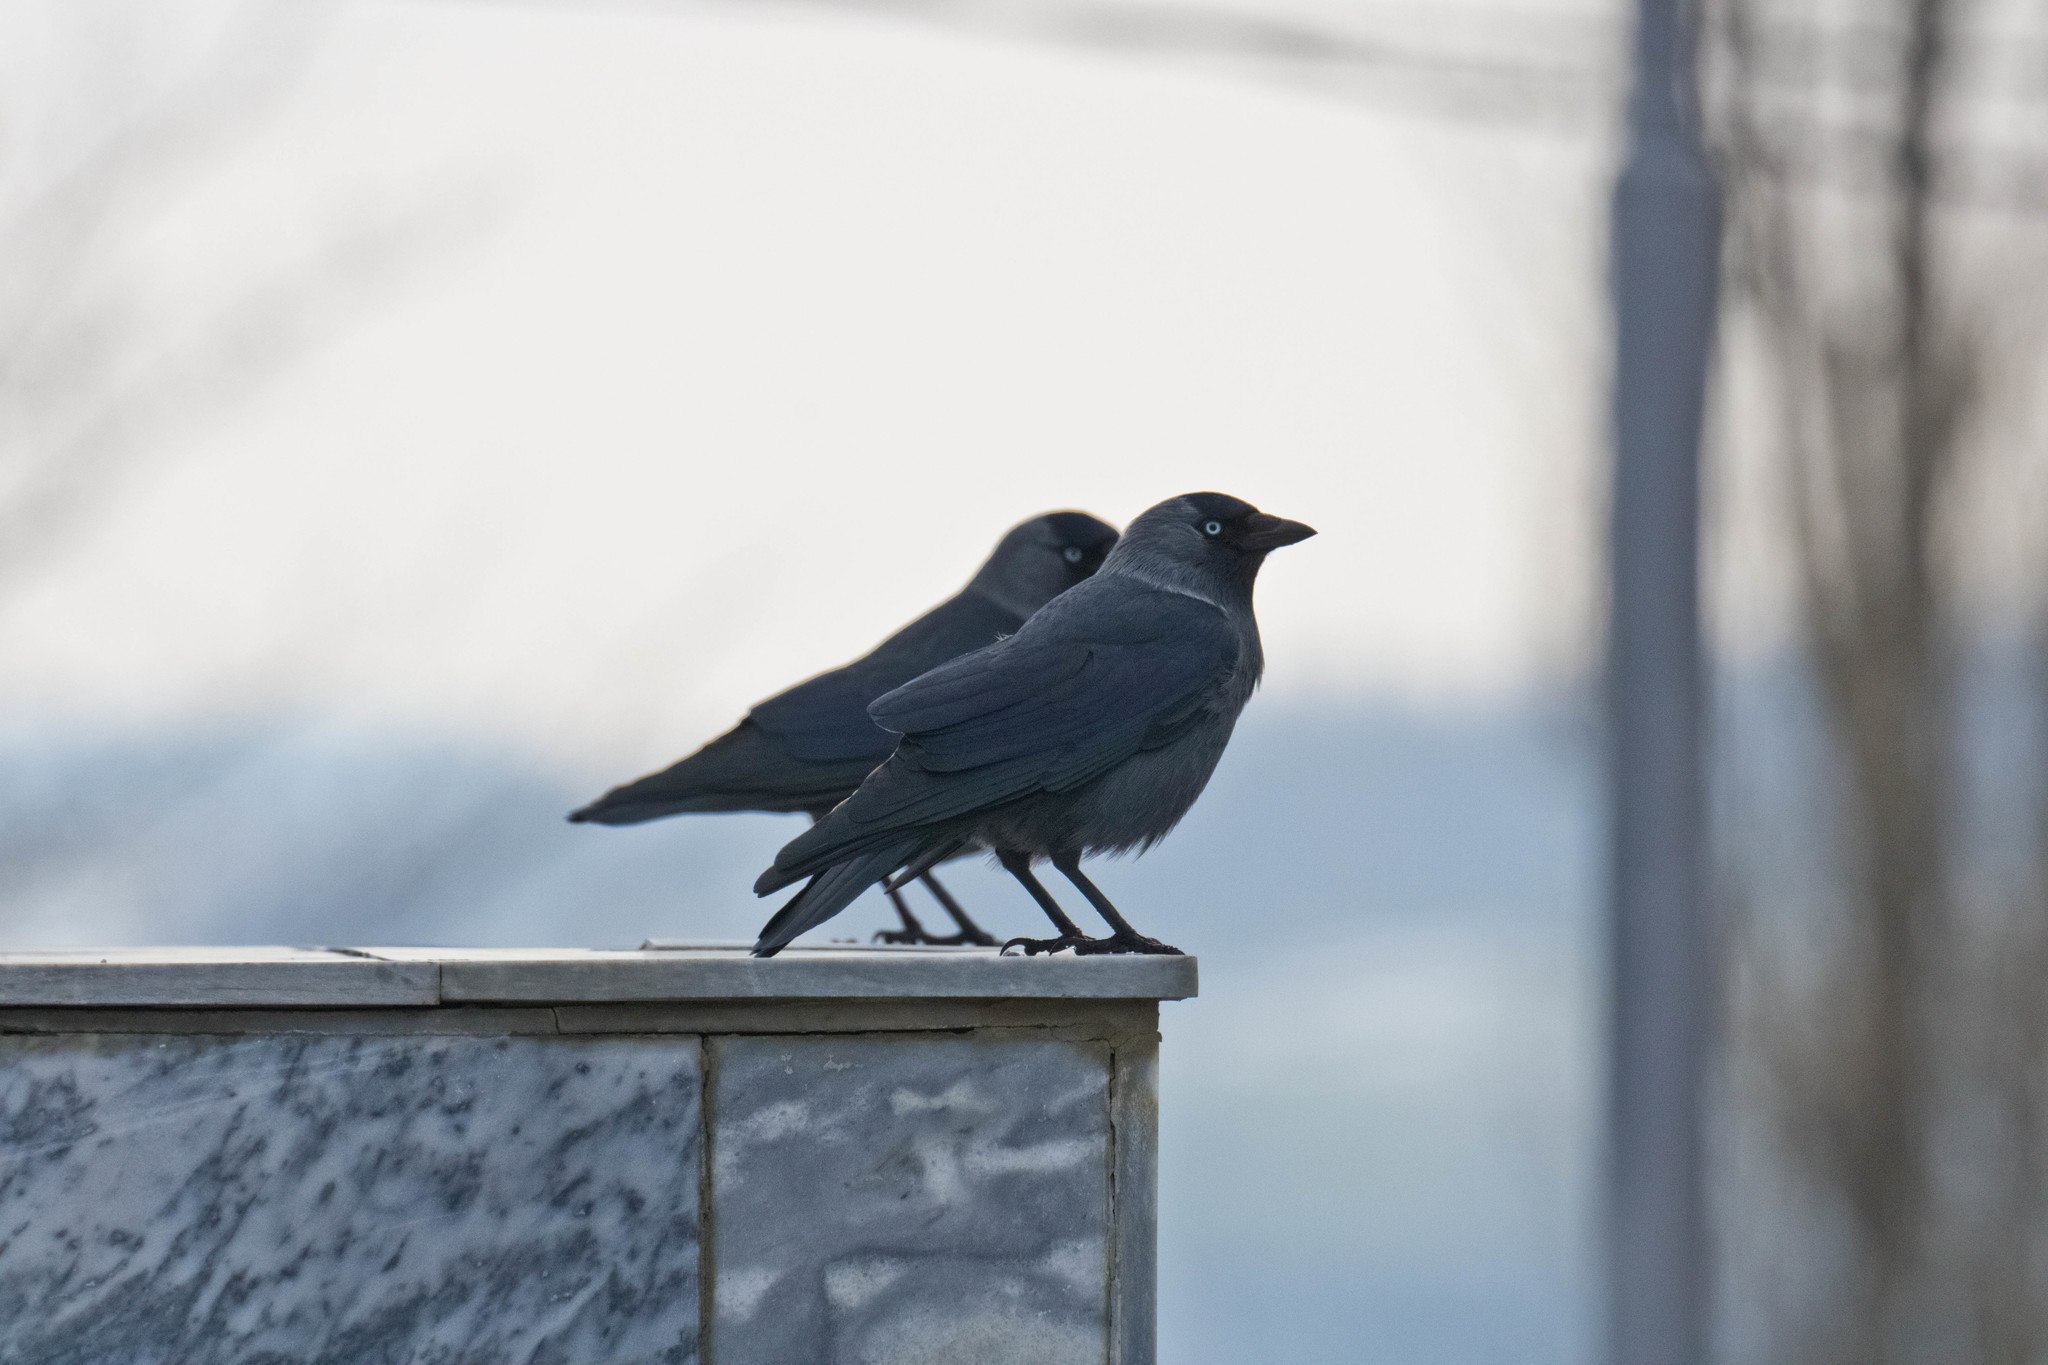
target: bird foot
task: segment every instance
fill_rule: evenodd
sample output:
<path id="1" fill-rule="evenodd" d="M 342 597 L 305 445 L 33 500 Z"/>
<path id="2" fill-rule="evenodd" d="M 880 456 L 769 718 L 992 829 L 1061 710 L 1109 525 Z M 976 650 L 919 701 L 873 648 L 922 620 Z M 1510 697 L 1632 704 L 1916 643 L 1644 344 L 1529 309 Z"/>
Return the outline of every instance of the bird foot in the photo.
<path id="1" fill-rule="evenodd" d="M 1006 954 L 1012 947 L 1020 947 L 1026 956 L 1071 949 L 1077 956 L 1124 954 L 1184 955 L 1180 949 L 1143 935 L 1131 934 L 1094 938 L 1078 935 L 1065 935 L 1046 939 L 1014 938 L 1003 944 L 1002 952 Z"/>
<path id="2" fill-rule="evenodd" d="M 1005 955 L 1013 948 L 1021 948 L 1025 956 L 1055 953 L 1064 949 L 1074 949 L 1079 952 L 1080 945 L 1094 941 L 1079 935 L 1062 935 L 1054 938 L 1036 939 L 1025 937 L 1013 938 L 1003 943 L 1000 954 Z"/>
<path id="3" fill-rule="evenodd" d="M 873 935 L 873 942 L 900 945 L 946 946 L 996 946 L 997 940 L 984 932 L 968 933 L 964 931 L 948 935 L 935 935 L 923 930 L 891 929 L 879 931 Z"/>
<path id="4" fill-rule="evenodd" d="M 1104 938 L 1084 939 L 1075 945 L 1076 955 L 1133 954 L 1172 955 L 1185 955 L 1182 950 L 1147 936 L 1133 933 L 1112 935 Z"/>

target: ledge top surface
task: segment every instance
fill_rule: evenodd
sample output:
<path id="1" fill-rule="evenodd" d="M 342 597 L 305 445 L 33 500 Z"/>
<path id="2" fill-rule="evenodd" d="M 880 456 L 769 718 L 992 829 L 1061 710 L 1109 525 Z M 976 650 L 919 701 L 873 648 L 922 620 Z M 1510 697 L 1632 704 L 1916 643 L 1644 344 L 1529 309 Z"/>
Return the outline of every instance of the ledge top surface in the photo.
<path id="1" fill-rule="evenodd" d="M 652 943 L 636 950 L 554 949 L 204 947 L 0 952 L 0 1007 L 358 1007 L 683 1001 L 958 999 L 1184 1000 L 1197 994 L 1197 962 L 1192 956 L 1000 957 L 991 949 L 841 946 L 793 947 L 771 960 L 754 959 L 740 943 Z"/>

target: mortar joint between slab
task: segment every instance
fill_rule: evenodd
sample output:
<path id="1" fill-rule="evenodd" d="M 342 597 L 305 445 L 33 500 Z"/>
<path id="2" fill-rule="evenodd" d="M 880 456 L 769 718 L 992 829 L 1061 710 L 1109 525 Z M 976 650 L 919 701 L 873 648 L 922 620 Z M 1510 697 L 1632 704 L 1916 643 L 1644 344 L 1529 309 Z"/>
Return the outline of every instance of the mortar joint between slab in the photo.
<path id="1" fill-rule="evenodd" d="M 1119 1043 L 1112 1037 L 1108 1049 L 1108 1207 L 1106 1256 L 1107 1264 L 1107 1299 L 1105 1357 L 1106 1365 L 1117 1365 L 1120 1349 L 1122 1307 L 1118 1282 L 1121 1268 L 1120 1239 L 1121 1209 L 1118 1186 L 1119 1158 L 1119 1096 L 1122 1058 Z"/>
<path id="2" fill-rule="evenodd" d="M 713 1036 L 701 1033 L 698 1037 L 699 1061 L 699 1084 L 698 1263 L 699 1321 L 697 1351 L 698 1365 L 712 1365 L 716 1306 L 715 1285 L 716 1264 L 713 1161 L 716 1052 Z"/>

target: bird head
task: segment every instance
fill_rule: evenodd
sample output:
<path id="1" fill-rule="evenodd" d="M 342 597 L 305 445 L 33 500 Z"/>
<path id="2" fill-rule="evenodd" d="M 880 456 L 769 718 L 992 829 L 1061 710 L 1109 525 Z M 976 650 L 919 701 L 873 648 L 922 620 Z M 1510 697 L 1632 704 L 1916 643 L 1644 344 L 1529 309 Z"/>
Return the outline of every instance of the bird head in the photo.
<path id="1" fill-rule="evenodd" d="M 1129 562 L 1140 574 L 1197 591 L 1204 585 L 1236 586 L 1247 594 L 1265 557 L 1273 550 L 1302 541 L 1317 533 L 1309 525 L 1265 513 L 1241 499 L 1215 492 L 1197 492 L 1170 499 L 1151 508 L 1132 521 L 1117 546 L 1110 563 Z"/>
<path id="2" fill-rule="evenodd" d="M 1102 564 L 1119 535 L 1114 527 L 1082 511 L 1058 511 L 1030 519 L 1009 531 L 974 579 L 974 586 L 1023 618 L 1069 587 L 1090 577 Z"/>

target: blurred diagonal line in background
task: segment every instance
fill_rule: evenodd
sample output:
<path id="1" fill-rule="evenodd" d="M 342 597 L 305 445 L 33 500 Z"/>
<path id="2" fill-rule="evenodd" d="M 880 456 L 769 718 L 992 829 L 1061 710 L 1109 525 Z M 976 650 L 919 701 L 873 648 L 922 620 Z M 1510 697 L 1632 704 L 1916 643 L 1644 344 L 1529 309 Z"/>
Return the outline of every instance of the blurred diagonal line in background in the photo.
<path id="1" fill-rule="evenodd" d="M 1025 39 L 1144 57 L 1219 60 L 1244 66 L 1255 74 L 1328 94 L 1449 119 L 1494 122 L 1541 130 L 1586 128 L 1606 116 L 1617 93 L 1619 28 L 1606 15 L 1467 7 L 1347 6 L 1340 20 L 1328 14 L 1113 0 L 801 0 L 816 8 L 889 14 Z"/>

